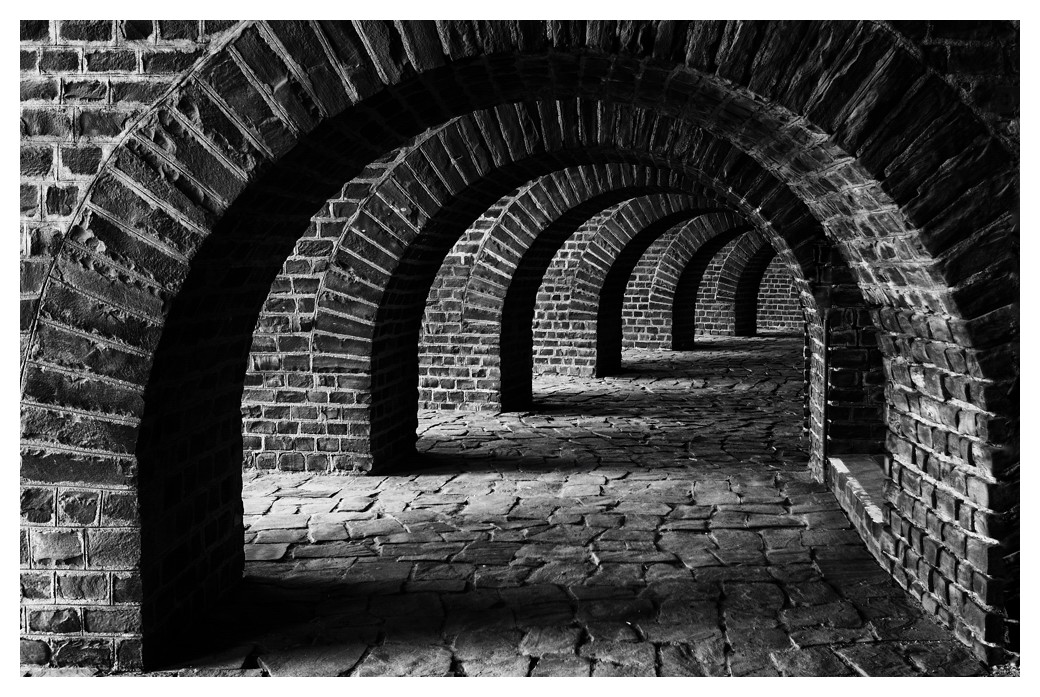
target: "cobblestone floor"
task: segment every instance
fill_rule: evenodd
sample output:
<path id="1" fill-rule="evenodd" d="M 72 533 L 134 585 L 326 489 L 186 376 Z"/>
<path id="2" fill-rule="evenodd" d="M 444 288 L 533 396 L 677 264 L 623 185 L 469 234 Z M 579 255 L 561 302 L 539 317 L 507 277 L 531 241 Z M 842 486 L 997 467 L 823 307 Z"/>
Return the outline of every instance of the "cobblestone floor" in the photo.
<path id="1" fill-rule="evenodd" d="M 695 352 L 627 351 L 625 374 L 593 380 L 545 376 L 536 380 L 537 410 L 521 414 L 423 413 L 420 420 L 419 460 L 413 473 L 387 477 L 339 477 L 297 473 L 247 475 L 244 488 L 246 575 L 243 591 L 213 624 L 220 651 L 192 663 L 195 674 L 435 676 L 968 675 L 986 672 L 948 632 L 937 625 L 874 563 L 829 492 L 809 478 L 800 441 L 801 340 L 785 338 L 714 339 Z"/>

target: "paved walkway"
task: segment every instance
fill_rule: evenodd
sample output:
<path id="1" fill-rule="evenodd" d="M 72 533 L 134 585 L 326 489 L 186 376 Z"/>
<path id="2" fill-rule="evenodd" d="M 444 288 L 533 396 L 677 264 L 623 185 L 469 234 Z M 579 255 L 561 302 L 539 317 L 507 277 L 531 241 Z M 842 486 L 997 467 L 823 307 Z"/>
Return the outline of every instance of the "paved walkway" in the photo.
<path id="1" fill-rule="evenodd" d="M 800 442 L 801 340 L 784 338 L 714 339 L 695 352 L 626 351 L 627 373 L 594 381 L 547 376 L 535 380 L 536 412 L 499 415 L 433 412 L 422 413 L 416 473 L 387 477 L 342 477 L 287 473 L 247 475 L 244 489 L 246 580 L 242 593 L 214 622 L 217 652 L 192 663 L 196 674 L 477 676 L 942 675 L 986 674 L 983 668 L 890 579 L 870 557 L 829 492 L 809 479 Z"/>

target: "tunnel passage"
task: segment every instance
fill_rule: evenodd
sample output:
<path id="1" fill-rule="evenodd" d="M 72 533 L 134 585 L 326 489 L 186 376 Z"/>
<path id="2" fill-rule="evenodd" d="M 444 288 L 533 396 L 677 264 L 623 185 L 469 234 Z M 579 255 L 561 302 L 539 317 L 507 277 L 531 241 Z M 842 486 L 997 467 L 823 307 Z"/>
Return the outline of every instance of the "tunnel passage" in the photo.
<path id="1" fill-rule="evenodd" d="M 822 480 L 832 439 L 880 449 L 891 486 L 872 551 L 883 567 L 980 658 L 1000 661 L 1018 651 L 1018 540 L 1018 159 L 1008 121 L 959 87 L 936 57 L 953 55 L 948 31 L 1014 43 L 1018 27 L 987 23 L 977 30 L 867 22 L 395 22 L 242 22 L 189 58 L 168 89 L 120 99 L 113 109 L 44 104 L 46 91 L 23 91 L 22 135 L 35 149 L 21 193 L 31 274 L 25 277 L 22 368 L 22 648 L 32 663 L 134 667 L 150 660 L 239 581 L 241 566 L 241 399 L 253 330 L 271 285 L 315 214 L 366 166 L 427 131 L 467 114 L 479 114 L 477 127 L 455 137 L 452 157 L 440 136 L 429 141 L 403 207 L 344 235 L 318 298 L 313 335 L 330 370 L 319 393 L 369 394 L 341 422 L 356 440 L 347 462 L 396 467 L 414 454 L 416 351 L 423 302 L 444 254 L 473 221 L 504 195 L 539 175 L 621 153 L 691 154 L 720 181 L 716 191 L 805 273 L 810 397 L 809 473 Z M 105 158 L 84 158 L 82 186 L 44 193 L 52 171 L 46 144 L 93 133 L 103 140 Z M 116 40 L 115 23 L 92 28 L 53 22 L 38 35 L 88 44 Z M 103 594 L 63 595 L 81 574 L 101 579 Z M 36 75 L 43 49 L 30 31 L 22 71 Z M 884 436 L 860 428 L 857 409 L 884 413 Z M 852 377 L 848 392 L 836 394 L 826 380 L 839 371 Z M 811 258 L 821 235 L 831 244 L 825 256 Z"/>
<path id="2" fill-rule="evenodd" d="M 514 197 L 495 205 L 458 241 L 443 262 L 428 296 L 423 328 L 420 370 L 420 403 L 434 403 L 443 408 L 490 409 L 523 405 L 530 390 L 530 354 L 535 335 L 521 330 L 532 322 L 538 284 L 554 251 L 567 245 L 583 248 L 573 240 L 578 230 L 598 231 L 606 213 L 628 199 L 661 191 L 681 191 L 685 187 L 699 188 L 696 178 L 677 169 L 611 164 L 565 169 L 530 184 Z M 721 206 L 709 198 L 688 199 L 688 204 L 708 212 Z M 505 331 L 513 332 L 508 341 L 501 341 Z M 500 357 L 501 346 L 512 354 Z M 514 304 L 502 305 L 508 296 Z"/>
<path id="3" fill-rule="evenodd" d="M 620 328 L 619 286 L 623 290 L 632 268 L 647 246 L 662 234 L 693 219 L 704 218 L 709 220 L 723 212 L 716 208 L 708 208 L 703 203 L 645 197 L 631 200 L 575 232 L 556 252 L 544 272 L 537 296 L 539 306 L 534 316 L 534 367 L 536 371 L 580 375 L 605 375 L 618 368 L 620 347 L 616 335 Z M 511 317 L 510 294 L 504 309 L 504 317 Z M 524 326 L 521 314 L 515 326 Z"/>
<path id="4" fill-rule="evenodd" d="M 728 243 L 718 252 L 706 271 L 697 295 L 706 296 L 697 302 L 693 309 L 695 313 L 694 331 L 706 334 L 731 334 L 735 330 L 731 322 L 722 325 L 706 321 L 725 313 L 729 316 L 737 312 L 736 284 L 741 278 L 740 309 L 744 322 L 742 334 L 801 333 L 804 327 L 804 316 L 798 296 L 798 287 L 780 256 L 770 255 L 766 269 L 759 269 L 762 258 L 750 267 L 750 271 L 761 270 L 760 274 L 743 275 L 748 261 L 738 256 L 731 261 L 729 257 L 737 243 L 735 239 Z M 668 233 L 660 238 L 648 248 L 633 271 L 626 289 L 623 313 L 623 347 L 628 348 L 665 348 L 671 346 L 672 304 L 678 277 L 693 253 L 683 235 L 690 234 L 687 230 Z M 708 296 L 715 300 L 719 274 L 733 278 L 730 293 L 724 293 L 717 308 L 707 309 Z M 752 231 L 744 234 L 741 239 L 758 239 L 754 249 L 764 254 L 770 254 L 762 238 Z M 727 272 L 722 273 L 729 260 Z"/>
<path id="5" fill-rule="evenodd" d="M 265 474 L 246 482 L 246 589 L 215 621 L 215 648 L 255 641 L 258 665 L 286 673 L 300 670 L 314 653 L 323 657 L 325 670 L 354 675 L 585 676 L 723 675 L 978 674 L 982 669 L 961 646 L 907 600 L 867 553 L 826 487 L 810 479 L 799 435 L 801 348 L 800 338 L 709 338 L 698 355 L 627 350 L 625 375 L 605 379 L 544 373 L 534 380 L 535 411 L 524 413 L 431 410 L 421 411 L 419 449 L 426 464 L 404 475 L 347 479 L 304 473 Z"/>
<path id="6" fill-rule="evenodd" d="M 766 306 L 766 313 L 759 313 L 762 306 L 760 296 L 767 269 L 772 266 L 777 254 L 765 239 L 752 230 L 733 240 L 720 249 L 704 271 L 699 283 L 693 321 L 695 334 L 754 336 L 760 324 L 775 329 L 791 325 L 783 321 L 783 315 L 801 317 L 800 307 L 791 304 L 791 277 L 780 269 L 780 277 L 776 282 L 773 307 Z M 800 321 L 793 327 L 801 330 Z"/>

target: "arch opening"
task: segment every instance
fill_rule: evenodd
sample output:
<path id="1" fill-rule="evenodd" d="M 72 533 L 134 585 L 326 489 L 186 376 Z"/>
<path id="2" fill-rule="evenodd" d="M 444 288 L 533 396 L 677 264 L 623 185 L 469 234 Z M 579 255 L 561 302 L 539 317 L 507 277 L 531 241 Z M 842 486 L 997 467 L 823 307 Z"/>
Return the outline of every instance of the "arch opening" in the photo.
<path id="1" fill-rule="evenodd" d="M 474 31 L 488 42 L 441 40 L 439 24 L 251 24 L 195 69 L 132 130 L 95 180 L 46 277 L 27 334 L 23 379 L 23 493 L 81 486 L 101 498 L 124 495 L 141 516 L 112 512 L 102 530 L 33 516 L 23 529 L 28 569 L 46 568 L 51 539 L 81 550 L 119 549 L 110 567 L 90 568 L 110 584 L 127 579 L 126 609 L 88 601 L 74 613 L 118 618 L 124 631 L 100 632 L 98 660 L 136 665 L 155 648 L 183 617 L 199 616 L 234 581 L 242 556 L 237 493 L 241 486 L 240 378 L 257 316 L 281 265 L 315 210 L 368 163 L 432 125 L 479 108 L 494 107 L 466 137 L 488 139 L 497 179 L 474 191 L 458 184 L 460 167 L 489 168 L 488 162 L 445 163 L 443 140 L 430 140 L 424 153 L 440 181 L 437 194 L 420 186 L 407 192 L 418 219 L 437 215 L 439 203 L 467 190 L 466 222 L 437 218 L 435 225 L 460 230 L 510 189 L 546 171 L 514 156 L 556 142 L 574 144 L 581 153 L 561 164 L 595 161 L 602 143 L 570 141 L 601 129 L 646 152 L 671 134 L 669 120 L 687 118 L 719 136 L 695 133 L 733 186 L 761 194 L 756 223 L 778 241 L 787 230 L 791 265 L 825 232 L 850 275 L 820 278 L 833 293 L 818 302 L 828 328 L 853 325 L 856 345 L 838 353 L 823 327 L 810 329 L 811 385 L 843 355 L 872 376 L 882 366 L 890 475 L 900 490 L 885 507 L 897 524 L 881 540 L 878 558 L 904 586 L 926 598 L 978 655 L 990 658 L 1016 646 L 1017 546 L 1015 533 L 990 526 L 1017 512 L 1017 277 L 1014 241 L 1017 166 L 962 102 L 871 23 L 798 24 L 802 42 L 766 55 L 789 72 L 771 81 L 755 57 L 727 53 L 732 42 L 718 42 L 717 78 L 701 67 L 679 68 L 681 42 L 659 25 L 643 24 L 645 43 L 628 44 L 627 28 L 550 24 L 544 33 Z M 413 348 L 393 345 L 398 332 L 418 336 L 420 318 L 407 316 L 412 284 L 427 286 L 450 243 L 402 244 L 396 277 L 371 302 L 372 273 L 341 277 L 366 315 L 357 334 L 323 332 L 338 321 L 330 312 L 316 318 L 316 336 L 358 338 L 372 357 L 340 340 L 324 380 L 347 393 L 371 393 L 371 432 L 414 425 L 415 398 L 384 376 Z M 978 546 L 977 555 L 959 551 L 913 517 L 920 506 Z M 972 578 L 943 576 L 943 565 L 921 564 L 914 540 L 929 538 Z M 782 46 L 780 25 L 751 25 L 763 48 Z M 499 41 L 508 60 L 458 57 Z M 302 37 L 292 50 L 270 51 L 290 25 Z M 401 440 L 368 455 L 392 459 L 411 450 Z M 56 637 L 28 630 L 29 639 L 57 652 Z M 557 98 L 555 113 L 524 106 L 541 97 Z M 595 85 L 603 97 L 594 107 L 577 99 Z M 30 627 L 55 604 L 23 612 Z M 912 162 L 935 144 L 939 147 L 920 169 Z M 978 243 L 1011 251 L 978 256 Z M 437 94 L 458 94 L 459 104 L 443 105 Z M 930 503 L 938 489 L 954 509 Z M 809 212 L 786 205 L 785 190 Z M 373 57 L 373 45 L 401 48 Z M 588 41 L 593 54 L 567 51 Z M 879 79 L 889 90 L 859 89 Z M 876 336 L 878 351 L 857 343 Z M 513 55 L 525 56 L 518 80 Z M 313 60 L 327 69 L 301 70 Z"/>

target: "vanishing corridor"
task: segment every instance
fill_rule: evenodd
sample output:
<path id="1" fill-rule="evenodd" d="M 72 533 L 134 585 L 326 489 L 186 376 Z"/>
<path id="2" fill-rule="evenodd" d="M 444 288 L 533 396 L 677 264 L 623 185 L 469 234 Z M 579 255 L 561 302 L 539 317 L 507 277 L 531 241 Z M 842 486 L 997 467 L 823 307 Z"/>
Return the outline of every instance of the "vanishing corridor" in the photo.
<path id="1" fill-rule="evenodd" d="M 244 489 L 246 532 L 246 583 L 236 599 L 213 620 L 213 647 L 204 659 L 189 662 L 200 673 L 294 675 L 518 675 L 572 676 L 980 674 L 983 667 L 878 567 L 824 485 L 811 481 L 800 446 L 801 338 L 705 338 L 696 352 L 625 351 L 624 373 L 609 378 L 585 379 L 547 375 L 535 378 L 535 411 L 509 414 L 433 411 L 421 413 L 418 461 L 400 475 L 351 477 L 296 473 L 248 474 Z"/>
<path id="2" fill-rule="evenodd" d="M 236 675 L 870 675 L 1017 674 L 1020 657 L 1020 24 L 1018 20 L 200 20 L 20 20 L 20 387 L 19 654 L 21 675 L 231 674 Z"/>

